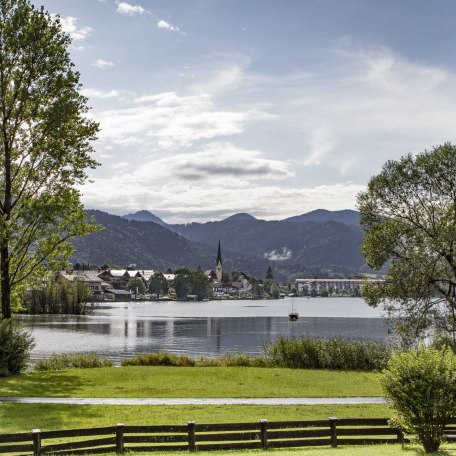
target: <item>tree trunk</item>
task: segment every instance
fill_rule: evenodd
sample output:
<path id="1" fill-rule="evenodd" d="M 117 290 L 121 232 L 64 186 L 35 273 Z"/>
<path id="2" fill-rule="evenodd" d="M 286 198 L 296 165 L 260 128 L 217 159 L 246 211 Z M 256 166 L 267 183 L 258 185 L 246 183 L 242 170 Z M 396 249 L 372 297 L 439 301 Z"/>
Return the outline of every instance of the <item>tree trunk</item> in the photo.
<path id="1" fill-rule="evenodd" d="M 10 285 L 9 262 L 9 248 L 7 239 L 3 239 L 0 252 L 0 273 L 1 279 L 0 284 L 1 304 L 2 318 L 7 319 L 11 318 L 11 290 Z"/>

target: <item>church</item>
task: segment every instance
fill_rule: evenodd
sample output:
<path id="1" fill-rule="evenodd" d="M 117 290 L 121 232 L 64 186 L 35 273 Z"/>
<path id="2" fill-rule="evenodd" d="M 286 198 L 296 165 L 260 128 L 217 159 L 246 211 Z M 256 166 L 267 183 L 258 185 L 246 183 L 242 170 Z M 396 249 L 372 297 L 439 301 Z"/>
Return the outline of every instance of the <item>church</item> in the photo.
<path id="1" fill-rule="evenodd" d="M 223 270 L 223 266 L 221 252 L 221 246 L 220 241 L 219 241 L 217 254 L 215 266 L 215 270 L 209 270 L 205 271 L 205 275 L 211 280 L 214 282 L 218 282 L 221 286 Z"/>

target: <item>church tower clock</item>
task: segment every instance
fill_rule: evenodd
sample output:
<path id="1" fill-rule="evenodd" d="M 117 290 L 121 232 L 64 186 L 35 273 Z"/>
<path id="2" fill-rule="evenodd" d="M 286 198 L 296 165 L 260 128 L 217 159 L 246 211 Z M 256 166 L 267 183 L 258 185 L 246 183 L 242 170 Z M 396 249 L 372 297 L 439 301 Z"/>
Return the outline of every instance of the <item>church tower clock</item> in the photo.
<path id="1" fill-rule="evenodd" d="M 215 274 L 216 274 L 217 281 L 221 283 L 222 279 L 222 261 L 221 252 L 220 241 L 219 241 L 217 257 L 216 262 Z"/>

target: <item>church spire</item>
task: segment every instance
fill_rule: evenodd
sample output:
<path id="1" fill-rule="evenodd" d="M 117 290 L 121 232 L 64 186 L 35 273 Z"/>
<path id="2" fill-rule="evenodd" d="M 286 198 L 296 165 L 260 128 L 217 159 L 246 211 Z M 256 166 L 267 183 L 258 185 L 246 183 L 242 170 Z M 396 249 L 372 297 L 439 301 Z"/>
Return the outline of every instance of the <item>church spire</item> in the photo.
<path id="1" fill-rule="evenodd" d="M 218 250 L 216 262 L 216 267 L 215 272 L 217 279 L 218 282 L 221 282 L 222 278 L 222 264 L 221 247 L 220 242 L 219 240 L 218 249 Z"/>

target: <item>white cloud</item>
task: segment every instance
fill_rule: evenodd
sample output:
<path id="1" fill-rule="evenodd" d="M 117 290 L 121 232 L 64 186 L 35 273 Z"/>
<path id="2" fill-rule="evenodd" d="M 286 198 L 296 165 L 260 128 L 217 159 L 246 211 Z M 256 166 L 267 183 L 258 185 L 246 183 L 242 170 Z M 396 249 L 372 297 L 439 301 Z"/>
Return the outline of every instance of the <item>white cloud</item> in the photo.
<path id="1" fill-rule="evenodd" d="M 94 89 L 86 88 L 88 89 L 82 89 L 81 92 L 85 97 L 89 98 L 104 99 L 108 99 L 112 98 L 119 99 L 121 98 L 119 92 L 115 90 L 107 91 L 109 92 L 104 92 Z"/>
<path id="2" fill-rule="evenodd" d="M 246 150 L 225 142 L 214 142 L 206 145 L 199 152 L 190 152 L 183 154 L 175 154 L 153 161 L 152 170 L 147 165 L 136 173 L 136 180 L 147 182 L 154 174 L 158 179 L 167 174 L 170 179 L 192 182 L 217 180 L 221 182 L 234 179 L 251 180 L 263 179 L 274 180 L 282 180 L 293 176 L 293 172 L 289 169 L 289 165 L 284 161 L 267 159 L 262 157 L 262 152 L 257 150 Z"/>
<path id="3" fill-rule="evenodd" d="M 60 21 L 63 31 L 69 34 L 72 40 L 78 41 L 83 40 L 90 36 L 92 31 L 91 27 L 85 26 L 80 27 L 77 24 L 78 19 L 74 17 L 69 16 L 67 17 L 60 17 Z"/>
<path id="4" fill-rule="evenodd" d="M 166 29 L 164 30 L 179 32 L 180 30 L 178 27 L 173 25 L 162 19 L 157 22 L 157 27 L 161 29 Z"/>
<path id="5" fill-rule="evenodd" d="M 149 11 L 139 5 L 132 5 L 128 3 L 124 2 L 117 2 L 117 13 L 132 16 L 139 14 L 140 15 L 149 13 Z"/>
<path id="6" fill-rule="evenodd" d="M 292 256 L 292 251 L 290 250 L 285 246 L 280 249 L 274 250 L 270 252 L 265 253 L 263 257 L 268 260 L 273 261 L 285 261 L 291 258 Z"/>
<path id="7" fill-rule="evenodd" d="M 101 59 L 97 59 L 91 63 L 91 67 L 92 66 L 102 69 L 103 69 L 115 66 L 113 65 L 115 64 L 111 61 L 109 61 Z"/>
<path id="8" fill-rule="evenodd" d="M 210 140 L 217 137 L 239 134 L 243 132 L 247 123 L 262 120 L 268 120 L 268 113 L 254 107 L 241 111 L 217 110 L 214 105 L 209 95 L 190 96 L 182 97 L 173 92 L 168 92 L 156 95 L 137 97 L 137 102 L 142 104 L 129 108 L 103 111 L 96 116 L 102 127 L 100 139 L 115 144 L 143 144 L 151 146 L 156 145 L 164 150 L 176 147 L 189 147 L 199 140 Z"/>
<path id="9" fill-rule="evenodd" d="M 310 137 L 310 155 L 304 160 L 304 165 L 319 165 L 324 158 L 333 150 L 335 146 L 335 142 L 333 136 L 328 128 L 323 127 L 319 127 L 311 132 Z"/>
<path id="10" fill-rule="evenodd" d="M 147 186 L 143 180 L 138 180 L 137 175 L 124 169 L 105 178 L 97 178 L 94 183 L 85 185 L 82 189 L 84 205 L 90 208 L 96 208 L 113 213 L 124 213 L 125 207 L 134 210 L 148 209 L 166 215 L 165 220 L 170 223 L 186 223 L 192 221 L 220 220 L 238 212 L 247 212 L 259 218 L 276 220 L 307 212 L 320 206 L 332 210 L 347 209 L 347 201 L 354 201 L 356 194 L 366 187 L 348 183 L 323 186 L 291 188 L 284 188 L 278 185 L 262 185 L 251 180 L 235 179 L 226 179 L 220 182 L 220 176 L 214 176 L 212 181 L 189 182 L 173 179 L 166 175 L 159 179 L 150 177 Z M 152 170 L 154 165 L 152 161 L 147 168 Z"/>

